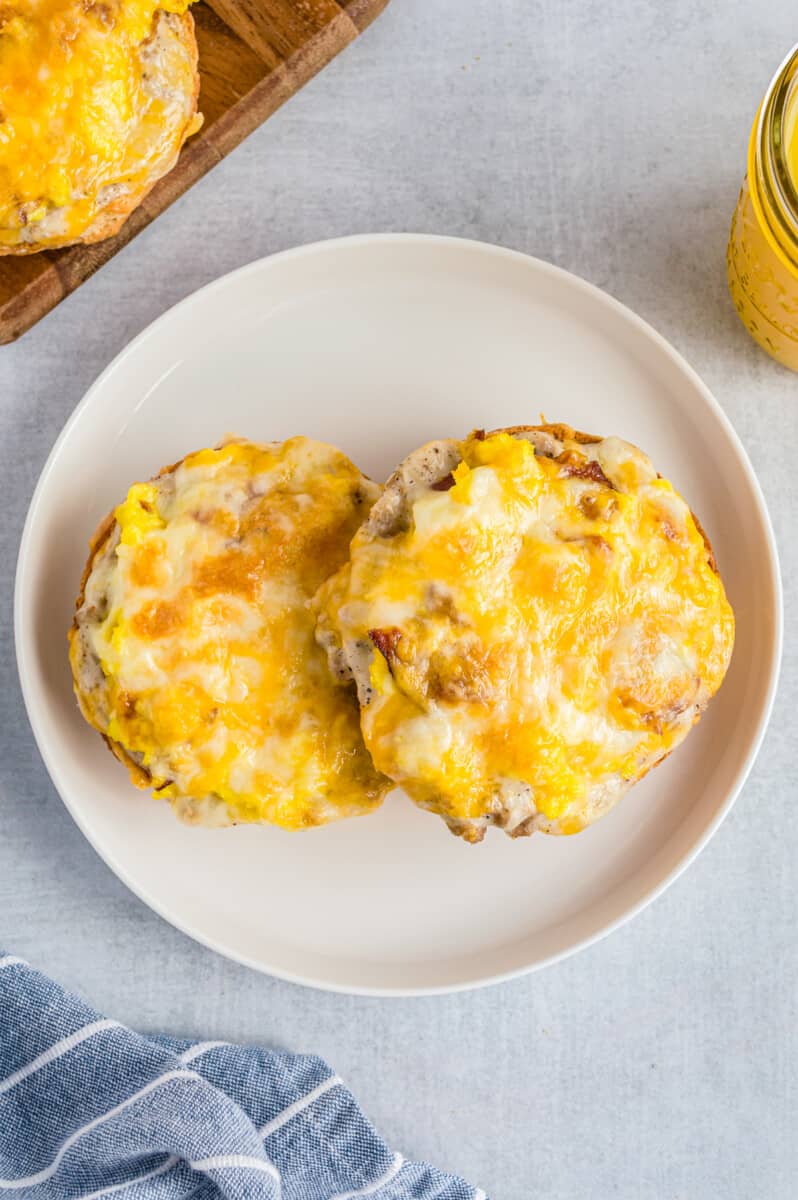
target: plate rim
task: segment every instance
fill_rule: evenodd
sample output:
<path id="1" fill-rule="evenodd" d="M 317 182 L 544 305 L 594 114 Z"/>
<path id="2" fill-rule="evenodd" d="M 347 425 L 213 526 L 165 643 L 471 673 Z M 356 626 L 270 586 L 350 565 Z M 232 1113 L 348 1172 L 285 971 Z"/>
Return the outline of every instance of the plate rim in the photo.
<path id="1" fill-rule="evenodd" d="M 134 896 L 181 933 L 222 956 L 277 980 L 326 992 L 380 998 L 400 998 L 452 994 L 508 982 L 556 964 L 601 941 L 634 918 L 666 891 L 697 858 L 730 812 L 750 774 L 768 728 L 778 688 L 783 655 L 784 621 L 783 587 L 776 539 L 762 488 L 739 435 L 714 394 L 680 352 L 644 318 L 603 289 L 572 272 L 525 252 L 476 239 L 426 233 L 380 232 L 318 240 L 263 256 L 220 276 L 188 294 L 148 324 L 119 351 L 86 390 L 61 429 L 45 461 L 32 494 L 21 535 L 15 570 L 13 617 L 16 664 L 27 717 L 38 750 L 55 791 L 92 849 Z M 58 768 L 33 715 L 29 697 L 33 668 L 25 634 L 32 635 L 23 593 L 33 529 L 53 468 L 75 424 L 111 376 L 165 323 L 209 293 L 287 259 L 297 259 L 336 249 L 411 243 L 420 246 L 447 246 L 478 254 L 515 261 L 568 284 L 625 322 L 656 347 L 694 386 L 722 428 L 751 487 L 764 540 L 773 593 L 771 660 L 767 691 L 749 749 L 721 806 L 676 865 L 613 920 L 570 944 L 535 961 L 490 974 L 442 984 L 399 986 L 348 984 L 268 965 L 244 953 L 235 951 L 170 912 L 169 908 L 133 879 L 112 853 L 99 846 L 79 811 L 59 785 Z"/>

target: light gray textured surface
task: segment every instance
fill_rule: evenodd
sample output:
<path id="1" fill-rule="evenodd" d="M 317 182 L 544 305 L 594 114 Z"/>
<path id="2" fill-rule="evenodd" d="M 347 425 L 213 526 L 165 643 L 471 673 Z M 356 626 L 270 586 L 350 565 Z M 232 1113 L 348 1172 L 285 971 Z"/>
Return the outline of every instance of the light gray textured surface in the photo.
<path id="1" fill-rule="evenodd" d="M 0 531 L 0 944 L 31 959 L 113 1015 L 145 1030 L 256 1040 L 325 1054 L 394 1145 L 470 1176 L 497 1200 L 655 1198 L 788 1200 L 798 1177 L 797 893 L 798 799 L 794 727 L 798 693 L 796 643 L 798 378 L 770 363 L 739 326 L 725 292 L 723 261 L 728 225 L 740 181 L 750 120 L 770 76 L 797 35 L 793 0 L 695 5 L 694 0 L 543 3 L 537 0 L 396 0 L 366 36 L 31 334 L 0 353 L 0 467 L 6 504 Z M 13 661 L 11 603 L 14 563 L 26 505 L 51 443 L 86 387 L 127 340 L 169 305 L 222 272 L 277 249 L 341 234 L 386 229 L 453 233 L 505 244 L 546 258 L 604 287 L 646 317 L 688 357 L 724 405 L 760 473 L 779 539 L 787 604 L 786 656 L 774 720 L 754 773 L 730 818 L 690 871 L 646 913 L 600 945 L 547 972 L 493 990 L 447 998 L 395 1002 L 327 996 L 271 981 L 214 956 L 171 929 L 129 894 L 85 843 L 48 782 L 25 718 Z"/>

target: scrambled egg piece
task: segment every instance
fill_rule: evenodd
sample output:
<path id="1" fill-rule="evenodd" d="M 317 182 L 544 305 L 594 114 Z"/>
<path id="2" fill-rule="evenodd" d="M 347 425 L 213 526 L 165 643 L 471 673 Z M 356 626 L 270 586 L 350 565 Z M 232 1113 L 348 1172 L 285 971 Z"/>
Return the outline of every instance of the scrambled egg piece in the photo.
<path id="1" fill-rule="evenodd" d="M 515 835 L 534 831 L 574 833 L 606 812 L 627 788 L 683 740 L 724 677 L 733 647 L 734 619 L 706 539 L 688 507 L 642 452 L 617 438 L 591 439 L 562 426 L 543 426 L 432 444 L 406 459 L 352 543 L 350 564 L 324 585 L 316 599 L 319 637 L 340 677 L 357 679 L 364 739 L 377 768 L 401 785 L 417 803 L 443 816 L 454 833 L 477 842 L 491 823 Z"/>
<path id="2" fill-rule="evenodd" d="M 350 540 L 380 492 L 335 448 L 299 437 L 269 446 L 236 441 L 192 454 L 151 482 L 135 484 L 98 537 L 69 642 L 77 696 L 84 714 L 130 767 L 135 781 L 169 800 L 183 819 L 206 824 L 267 821 L 293 830 L 368 811 L 379 804 L 388 782 L 374 771 L 360 735 L 356 697 L 334 686 L 316 641 L 309 599 L 322 582 L 346 560 Z"/>
<path id="3" fill-rule="evenodd" d="M 188 0 L 13 0 L 0 6 L 0 252 L 17 253 L 111 235 L 157 179 L 172 167 L 184 139 L 196 129 L 197 53 Z"/>

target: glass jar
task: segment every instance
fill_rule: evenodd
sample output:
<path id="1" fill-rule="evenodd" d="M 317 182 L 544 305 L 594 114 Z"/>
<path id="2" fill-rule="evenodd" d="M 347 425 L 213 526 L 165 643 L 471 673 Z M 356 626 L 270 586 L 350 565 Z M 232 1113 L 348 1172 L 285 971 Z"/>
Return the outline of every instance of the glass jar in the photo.
<path id="1" fill-rule="evenodd" d="M 744 180 L 732 222 L 727 258 L 728 285 L 740 318 L 757 343 L 782 364 L 798 372 L 798 46 L 788 56 L 774 78 L 759 109 L 749 141 L 747 176 Z"/>

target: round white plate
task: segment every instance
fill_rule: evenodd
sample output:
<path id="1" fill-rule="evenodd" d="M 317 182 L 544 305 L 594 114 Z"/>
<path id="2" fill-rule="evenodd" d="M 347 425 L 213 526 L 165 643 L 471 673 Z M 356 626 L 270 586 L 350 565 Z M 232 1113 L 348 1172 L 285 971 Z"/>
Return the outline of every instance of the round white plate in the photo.
<path id="1" fill-rule="evenodd" d="M 605 294 L 565 272 L 517 253 L 456 239 L 385 235 L 313 245 L 255 263 L 196 293 L 152 325 L 121 354 L 87 393 L 52 450 L 31 505 L 19 556 L 15 612 L 18 665 L 32 727 L 52 779 L 79 826 L 106 862 L 143 900 L 177 927 L 226 955 L 283 978 L 341 991 L 392 994 L 451 990 L 495 981 L 552 962 L 601 936 L 646 905 L 696 855 L 727 812 L 751 767 L 771 708 L 780 658 L 781 598 L 775 546 L 761 493 L 743 449 L 717 404 L 690 368 L 650 327 Z M 395 793 L 377 814 L 301 834 L 247 827 L 215 832 L 181 827 L 168 808 L 138 791 L 79 714 L 72 695 L 65 640 L 91 531 L 132 482 L 229 432 L 267 441 L 301 433 L 336 443 L 374 478 L 385 478 L 404 453 L 432 437 L 463 435 L 472 428 L 535 422 L 540 415 L 600 434 L 616 433 L 643 446 L 689 500 L 710 534 L 738 621 L 735 657 L 723 689 L 688 742 L 596 826 L 575 837 L 511 840 L 492 830 L 478 848 L 454 839 L 440 822 Z"/>

